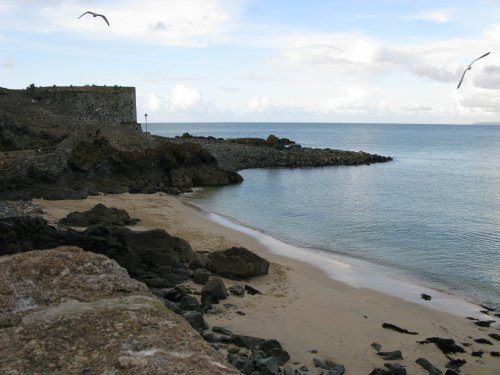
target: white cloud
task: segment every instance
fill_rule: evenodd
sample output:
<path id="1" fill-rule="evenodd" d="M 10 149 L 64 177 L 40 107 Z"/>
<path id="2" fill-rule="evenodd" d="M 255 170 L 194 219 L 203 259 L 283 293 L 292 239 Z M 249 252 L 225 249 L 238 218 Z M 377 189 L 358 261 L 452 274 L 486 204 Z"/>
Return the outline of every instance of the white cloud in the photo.
<path id="1" fill-rule="evenodd" d="M 16 17 L 16 22 L 10 22 L 7 18 L 0 20 L 5 25 L 14 29 L 22 29 L 35 32 L 60 32 L 64 30 L 87 35 L 97 39 L 125 38 L 129 40 L 137 40 L 168 45 L 204 45 L 210 41 L 219 40 L 229 31 L 235 27 L 241 11 L 241 0 L 168 0 L 130 0 L 97 6 L 94 11 L 105 15 L 110 22 L 111 28 L 100 18 L 85 16 L 80 19 L 76 18 L 88 9 L 87 1 L 81 0 L 61 0 L 49 2 L 22 1 L 23 9 L 17 8 L 18 15 L 23 12 L 24 17 Z M 12 17 L 16 9 L 9 7 L 6 11 Z"/>
<path id="2" fill-rule="evenodd" d="M 427 21 L 440 24 L 447 23 L 455 19 L 454 16 L 457 10 L 453 9 L 435 9 L 433 10 L 425 11 L 412 15 L 403 17 L 404 19 L 409 20 L 420 20 Z"/>
<path id="3" fill-rule="evenodd" d="M 270 99 L 267 97 L 255 97 L 250 100 L 248 104 L 248 108 L 251 110 L 249 111 L 261 113 L 267 109 L 270 108 L 271 102 L 270 104 Z"/>
<path id="4" fill-rule="evenodd" d="M 171 89 L 171 95 L 168 101 L 168 108 L 172 111 L 184 111 L 192 108 L 197 105 L 201 102 L 201 95 L 198 89 L 187 86 L 182 83 L 179 83 Z"/>
<path id="5" fill-rule="evenodd" d="M 428 105 L 425 105 L 414 104 L 410 105 L 406 105 L 401 107 L 401 111 L 414 114 L 417 113 L 428 113 L 433 111 L 433 107 Z"/>
<path id="6" fill-rule="evenodd" d="M 500 66 L 493 65 L 485 66 L 475 78 L 474 81 L 475 86 L 480 87 L 486 89 L 493 89 L 497 90 L 500 89 Z"/>
<path id="7" fill-rule="evenodd" d="M 0 62 L 0 66 L 5 70 L 10 70 L 14 68 L 14 61 L 9 58 L 5 58 Z"/>
<path id="8" fill-rule="evenodd" d="M 157 111 L 160 107 L 160 98 L 154 93 L 150 93 L 148 96 L 148 109 L 152 111 Z"/>

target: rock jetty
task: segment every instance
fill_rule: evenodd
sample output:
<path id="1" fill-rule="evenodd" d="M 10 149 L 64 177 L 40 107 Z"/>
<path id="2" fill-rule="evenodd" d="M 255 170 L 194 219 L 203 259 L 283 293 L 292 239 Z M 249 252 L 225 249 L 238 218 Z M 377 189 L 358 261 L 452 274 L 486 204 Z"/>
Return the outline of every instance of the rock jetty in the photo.
<path id="1" fill-rule="evenodd" d="M 361 151 L 344 151 L 327 148 L 323 149 L 303 147 L 288 139 L 270 135 L 267 139 L 251 138 L 224 139 L 220 138 L 194 136 L 186 133 L 182 136 L 170 140 L 181 144 L 190 143 L 198 144 L 213 155 L 222 169 L 229 171 L 236 171 L 251 168 L 290 168 L 336 166 L 343 165 L 347 166 L 364 165 L 391 161 L 392 158 L 375 154 L 371 154 Z M 162 139 L 160 136 L 155 139 Z"/>

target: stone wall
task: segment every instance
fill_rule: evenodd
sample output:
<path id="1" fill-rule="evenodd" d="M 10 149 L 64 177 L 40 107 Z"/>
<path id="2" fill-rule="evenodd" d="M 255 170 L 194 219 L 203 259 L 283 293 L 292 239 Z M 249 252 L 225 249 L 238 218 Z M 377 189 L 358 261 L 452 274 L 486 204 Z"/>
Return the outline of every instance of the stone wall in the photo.
<path id="1" fill-rule="evenodd" d="M 135 87 L 118 87 L 86 86 L 84 87 L 44 87 L 21 90 L 12 90 L 0 88 L 0 121 L 9 124 L 57 134 L 67 135 L 80 128 L 92 125 L 98 125 L 103 128 L 123 124 L 125 128 L 136 123 L 136 112 Z"/>

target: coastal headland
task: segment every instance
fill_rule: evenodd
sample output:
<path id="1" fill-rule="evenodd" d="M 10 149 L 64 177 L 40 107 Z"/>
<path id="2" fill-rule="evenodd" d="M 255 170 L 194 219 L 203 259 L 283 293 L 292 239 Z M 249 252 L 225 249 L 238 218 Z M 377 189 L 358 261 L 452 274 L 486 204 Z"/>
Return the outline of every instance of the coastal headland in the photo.
<path id="1" fill-rule="evenodd" d="M 313 265 L 271 252 L 255 237 L 217 223 L 179 194 L 201 186 L 218 186 L 243 181 L 236 171 L 246 168 L 275 168 L 356 165 L 391 161 L 390 157 L 350 151 L 309 149 L 272 135 L 265 139 L 247 138 L 228 140 L 188 135 L 169 140 L 144 133 L 135 121 L 135 96 L 132 87 L 29 88 L 25 90 L 0 90 L 1 155 L 0 168 L 0 344 L 7 349 L 0 360 L 0 373 L 113 373 L 260 374 L 498 374 L 500 350 L 498 312 L 478 305 L 476 315 L 468 317 L 431 308 L 440 294 L 422 296 L 424 303 L 418 304 L 371 290 L 352 287 L 332 279 Z"/>

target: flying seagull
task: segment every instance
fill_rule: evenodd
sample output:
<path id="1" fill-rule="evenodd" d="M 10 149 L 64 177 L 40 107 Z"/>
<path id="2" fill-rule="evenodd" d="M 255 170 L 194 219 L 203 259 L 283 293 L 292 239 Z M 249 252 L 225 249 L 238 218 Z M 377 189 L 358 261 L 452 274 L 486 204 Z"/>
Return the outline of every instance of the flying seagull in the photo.
<path id="1" fill-rule="evenodd" d="M 89 14 L 93 15 L 94 19 L 96 17 L 102 17 L 106 23 L 107 23 L 109 27 L 110 25 L 107 19 L 104 15 L 95 13 L 90 11 L 88 11 L 84 13 L 79 17 L 78 18 L 78 19 L 87 14 Z"/>
<path id="2" fill-rule="evenodd" d="M 482 58 L 483 58 L 491 53 L 492 52 L 489 52 L 472 61 L 464 71 L 460 80 L 458 84 L 457 89 L 460 88 L 461 85 L 467 71 L 470 70 L 473 63 Z"/>

